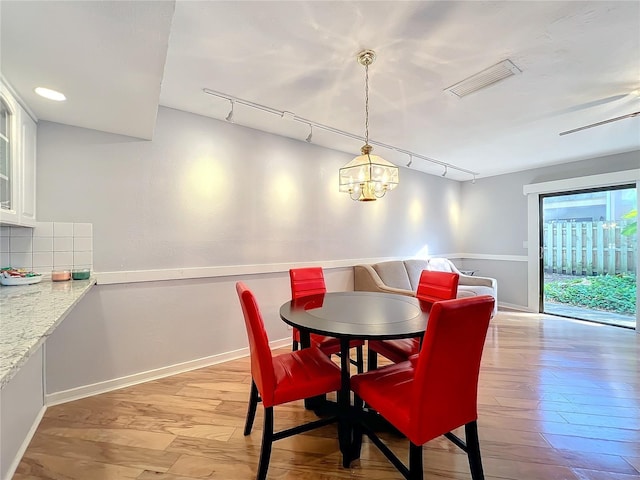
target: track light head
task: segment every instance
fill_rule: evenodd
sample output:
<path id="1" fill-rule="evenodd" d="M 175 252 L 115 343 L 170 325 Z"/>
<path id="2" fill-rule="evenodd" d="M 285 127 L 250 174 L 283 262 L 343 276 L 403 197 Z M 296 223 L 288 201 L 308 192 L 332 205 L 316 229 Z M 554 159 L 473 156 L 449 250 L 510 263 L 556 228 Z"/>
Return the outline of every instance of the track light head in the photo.
<path id="1" fill-rule="evenodd" d="M 472 184 L 475 184 L 476 182 L 476 177 L 477 176 L 473 175 Z"/>
<path id="2" fill-rule="evenodd" d="M 228 115 L 226 116 L 225 120 L 228 122 L 233 123 L 234 111 L 234 101 L 232 100 L 230 100 L 231 106 L 231 108 Z"/>
<path id="3" fill-rule="evenodd" d="M 309 128 L 310 126 L 310 132 L 308 136 L 307 136 L 305 140 L 307 143 L 311 143 L 312 142 L 313 132 L 313 127 L 310 123 Z"/>
<path id="4" fill-rule="evenodd" d="M 411 167 L 413 161 L 413 157 L 412 154 L 409 154 L 409 159 L 410 157 L 408 164 L 407 162 L 406 167 Z"/>
<path id="5" fill-rule="evenodd" d="M 447 165 L 444 165 L 444 171 L 442 175 L 442 177 L 446 177 L 447 173 L 448 173 L 448 169 Z"/>

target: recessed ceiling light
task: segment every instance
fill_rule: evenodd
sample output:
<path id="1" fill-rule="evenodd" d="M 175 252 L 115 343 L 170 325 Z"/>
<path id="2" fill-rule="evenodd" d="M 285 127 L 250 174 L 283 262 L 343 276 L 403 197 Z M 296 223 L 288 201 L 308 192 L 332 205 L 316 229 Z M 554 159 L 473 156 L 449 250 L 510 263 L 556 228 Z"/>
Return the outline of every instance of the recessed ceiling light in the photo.
<path id="1" fill-rule="evenodd" d="M 34 89 L 37 94 L 45 98 L 56 101 L 65 101 L 66 97 L 63 93 L 50 89 L 42 87 L 38 87 Z"/>

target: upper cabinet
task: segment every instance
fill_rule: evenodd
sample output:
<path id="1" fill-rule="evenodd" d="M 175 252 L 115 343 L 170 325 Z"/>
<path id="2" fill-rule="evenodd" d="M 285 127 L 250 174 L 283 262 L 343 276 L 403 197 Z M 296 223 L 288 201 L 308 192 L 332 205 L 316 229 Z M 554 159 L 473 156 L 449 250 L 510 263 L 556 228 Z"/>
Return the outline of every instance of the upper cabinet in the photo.
<path id="1" fill-rule="evenodd" d="M 31 117 L 21 106 L 6 84 L 0 78 L 0 223 L 31 227 L 35 226 L 36 218 L 36 148 L 37 126 L 35 121 Z"/>

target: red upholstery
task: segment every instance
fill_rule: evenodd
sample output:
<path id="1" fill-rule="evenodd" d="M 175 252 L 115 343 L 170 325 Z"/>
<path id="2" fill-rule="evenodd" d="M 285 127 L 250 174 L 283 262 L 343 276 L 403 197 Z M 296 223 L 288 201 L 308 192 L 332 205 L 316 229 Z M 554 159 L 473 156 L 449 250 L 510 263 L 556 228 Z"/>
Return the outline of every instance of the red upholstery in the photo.
<path id="1" fill-rule="evenodd" d="M 387 340 L 369 340 L 369 350 L 372 350 L 395 363 L 403 362 L 407 360 L 410 356 L 419 353 L 420 341 L 418 338 L 407 338 L 409 339 Z"/>
<path id="2" fill-rule="evenodd" d="M 428 305 L 428 309 L 434 302 L 445 300 L 456 299 L 459 277 L 457 273 L 437 271 L 424 270 L 421 274 L 416 296 L 420 301 Z M 396 363 L 406 361 L 410 356 L 418 353 L 419 349 L 419 339 L 388 340 L 373 340 L 369 342 L 369 348 L 370 356 L 372 351 L 381 355 Z"/>
<path id="3" fill-rule="evenodd" d="M 310 267 L 306 268 L 289 269 L 292 298 L 294 300 L 302 297 L 326 293 L 326 289 L 322 267 Z"/>
<path id="4" fill-rule="evenodd" d="M 495 300 L 489 296 L 478 296 L 435 303 L 431 311 L 421 350 L 414 368 L 410 361 L 384 367 L 351 377 L 351 388 L 361 399 L 388 420 L 414 444 L 419 445 L 477 419 L 477 385 L 482 351 Z"/>
<path id="5" fill-rule="evenodd" d="M 306 267 L 308 268 L 289 269 L 292 300 L 295 300 L 305 296 L 316 295 L 326 293 L 326 289 L 322 267 Z M 321 348 L 326 355 L 336 354 L 340 352 L 340 342 L 338 338 L 316 334 L 311 334 L 311 341 L 312 345 Z M 353 340 L 349 343 L 350 348 L 355 348 L 363 345 L 365 341 L 357 340 Z M 293 333 L 293 337 L 294 343 L 300 343 L 300 334 L 299 330 L 294 328 Z"/>
<path id="6" fill-rule="evenodd" d="M 238 282 L 236 287 L 241 303 L 248 335 L 251 359 L 251 368 L 252 376 L 265 407 L 269 407 L 295 400 L 308 398 L 340 389 L 340 368 L 335 364 L 324 354 L 316 349 L 307 349 L 283 354 L 273 357 L 269 345 L 261 314 L 254 296 L 243 283 Z"/>
<path id="7" fill-rule="evenodd" d="M 306 267 L 308 268 L 290 269 L 289 271 L 292 299 L 295 300 L 304 296 L 315 295 L 326 293 L 326 288 L 322 267 Z M 312 334 L 311 337 L 312 344 L 317 345 L 322 343 L 327 337 L 320 335 Z M 293 332 L 294 350 L 300 342 L 300 333 L 298 329 L 294 327 Z"/>
<path id="8" fill-rule="evenodd" d="M 405 435 L 409 429 L 410 421 L 410 402 L 413 392 L 414 368 L 409 360 L 383 367 L 382 368 L 351 377 L 351 389 L 373 409 L 378 412 L 392 425 Z"/>
<path id="9" fill-rule="evenodd" d="M 416 297 L 420 300 L 432 303 L 443 300 L 455 299 L 457 295 L 459 277 L 458 273 L 426 270 L 422 270 L 420 279 L 416 294 Z"/>

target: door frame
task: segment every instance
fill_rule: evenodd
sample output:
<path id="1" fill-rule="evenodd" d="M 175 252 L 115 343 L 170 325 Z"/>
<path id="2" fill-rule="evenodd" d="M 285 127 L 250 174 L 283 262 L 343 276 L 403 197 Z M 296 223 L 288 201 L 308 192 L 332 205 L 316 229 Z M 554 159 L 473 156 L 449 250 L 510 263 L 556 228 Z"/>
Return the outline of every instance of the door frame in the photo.
<path id="1" fill-rule="evenodd" d="M 539 241 L 539 301 L 538 312 L 544 313 L 544 246 L 543 224 L 544 220 L 544 199 L 549 198 L 580 194 L 585 194 L 597 192 L 605 192 L 619 190 L 626 190 L 635 188 L 637 195 L 638 189 L 637 183 L 631 183 L 612 185 L 594 188 L 592 187 L 584 189 L 560 192 L 544 193 L 538 194 L 539 210 L 539 221 L 538 225 Z M 636 311 L 640 304 L 636 303 Z M 567 317 L 570 318 L 581 319 L 574 317 Z M 639 202 L 636 199 L 636 204 Z"/>
<path id="2" fill-rule="evenodd" d="M 527 214 L 528 278 L 528 288 L 527 309 L 532 312 L 540 313 L 540 303 L 541 247 L 539 227 L 540 223 L 540 194 L 590 189 L 623 185 L 635 185 L 637 190 L 640 190 L 640 169 L 629 170 L 551 181 L 526 185 L 523 186 L 523 194 L 527 196 Z M 636 308 L 636 332 L 640 334 L 640 308 Z M 637 275 L 637 295 L 636 304 L 640 306 L 640 289 L 638 285 L 640 281 L 640 275 Z M 640 255 L 637 255 L 637 271 L 640 272 Z M 640 194 L 637 202 L 640 207 Z"/>

